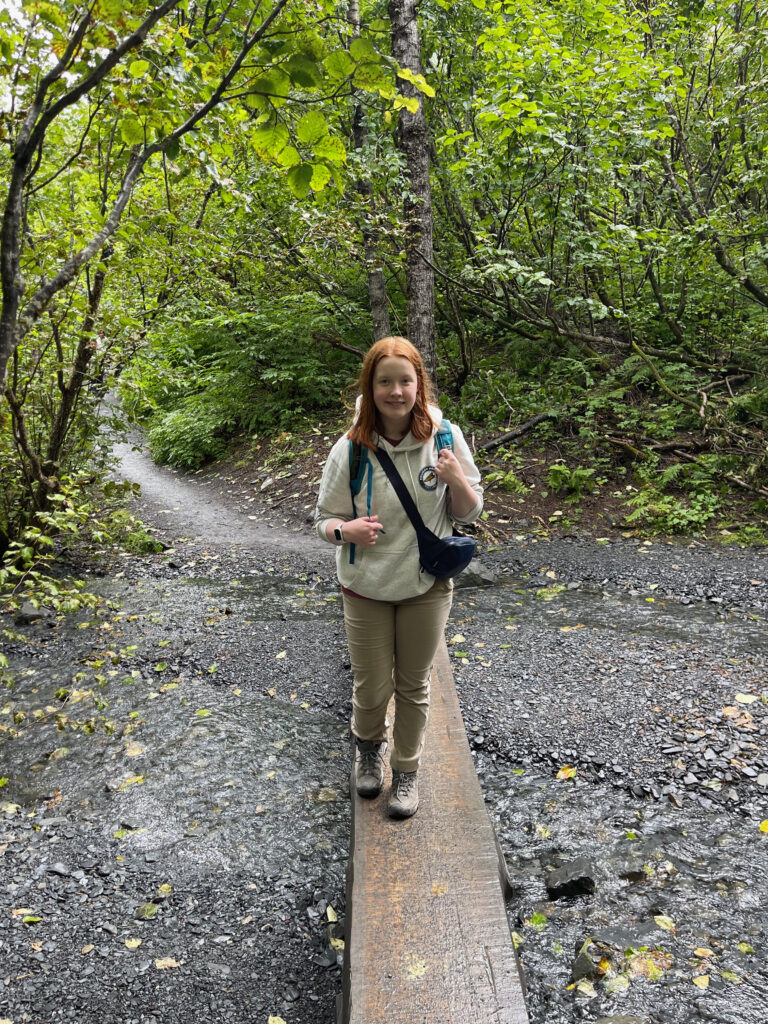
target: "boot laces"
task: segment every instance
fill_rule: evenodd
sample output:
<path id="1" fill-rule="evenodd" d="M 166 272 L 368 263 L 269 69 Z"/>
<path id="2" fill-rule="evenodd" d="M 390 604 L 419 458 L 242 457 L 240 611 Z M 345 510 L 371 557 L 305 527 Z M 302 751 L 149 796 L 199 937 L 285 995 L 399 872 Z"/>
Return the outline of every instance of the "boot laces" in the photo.
<path id="1" fill-rule="evenodd" d="M 398 797 L 403 798 L 408 798 L 415 789 L 417 773 L 415 772 L 399 772 L 396 786 Z"/>

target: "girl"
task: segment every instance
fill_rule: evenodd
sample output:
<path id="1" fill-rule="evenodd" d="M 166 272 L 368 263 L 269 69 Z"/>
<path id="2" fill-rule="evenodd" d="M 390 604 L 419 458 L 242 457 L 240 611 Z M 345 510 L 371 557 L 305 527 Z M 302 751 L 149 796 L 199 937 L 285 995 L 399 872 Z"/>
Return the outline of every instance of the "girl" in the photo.
<path id="1" fill-rule="evenodd" d="M 343 595 L 344 617 L 354 678 L 352 729 L 356 744 L 354 783 L 360 796 L 377 797 L 383 784 L 388 702 L 395 693 L 391 791 L 387 808 L 391 817 L 408 818 L 418 809 L 417 775 L 428 717 L 431 666 L 449 614 L 452 598 L 452 581 L 435 579 L 420 568 L 416 533 L 402 505 L 374 454 L 376 447 L 388 452 L 415 502 L 426 526 L 441 538 L 452 534 L 452 520 L 465 525 L 474 521 L 483 509 L 480 477 L 461 431 L 452 424 L 454 449 L 436 450 L 435 436 L 443 415 L 431 401 L 432 392 L 419 351 L 403 337 L 388 337 L 375 343 L 365 357 L 359 379 L 359 396 L 352 426 L 333 446 L 323 473 L 314 521 L 319 537 L 337 545 L 337 572 Z M 354 501 L 350 485 L 350 440 L 366 447 L 368 462 L 360 495 Z M 370 492 L 370 514 L 358 516 L 355 506 L 365 506 Z"/>

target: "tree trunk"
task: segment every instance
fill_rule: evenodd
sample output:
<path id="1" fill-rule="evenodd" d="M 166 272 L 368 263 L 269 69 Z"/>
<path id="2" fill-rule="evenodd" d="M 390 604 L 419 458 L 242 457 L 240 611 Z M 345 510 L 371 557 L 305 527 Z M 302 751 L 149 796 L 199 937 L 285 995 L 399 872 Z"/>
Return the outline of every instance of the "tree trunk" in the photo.
<path id="1" fill-rule="evenodd" d="M 429 138 L 423 94 L 409 82 L 400 79 L 399 86 L 404 97 L 418 99 L 418 109 L 414 114 L 403 107 L 400 112 L 399 144 L 406 160 L 409 185 L 409 193 L 404 203 L 406 268 L 407 321 L 409 338 L 421 353 L 428 373 L 434 379 L 435 359 L 434 285 L 433 265 L 433 218 L 430 184 Z M 401 66 L 417 74 L 422 74 L 421 66 L 417 17 L 415 0 L 390 0 L 388 7 L 391 25 L 392 54 Z"/>
<path id="2" fill-rule="evenodd" d="M 374 341 L 391 335 L 391 327 L 389 314 L 389 304 L 383 270 L 378 251 L 378 232 L 371 228 L 364 212 L 362 231 L 369 300 L 373 323 Z M 352 86 L 352 94 L 354 99 L 353 132 L 353 146 L 359 153 L 364 149 L 367 138 L 367 134 L 363 119 L 364 112 L 358 91 Z M 373 188 L 370 178 L 360 176 L 356 183 L 357 191 L 373 215 L 375 211 L 375 200 Z M 350 0 L 348 17 L 354 39 L 360 36 L 359 0 Z"/>

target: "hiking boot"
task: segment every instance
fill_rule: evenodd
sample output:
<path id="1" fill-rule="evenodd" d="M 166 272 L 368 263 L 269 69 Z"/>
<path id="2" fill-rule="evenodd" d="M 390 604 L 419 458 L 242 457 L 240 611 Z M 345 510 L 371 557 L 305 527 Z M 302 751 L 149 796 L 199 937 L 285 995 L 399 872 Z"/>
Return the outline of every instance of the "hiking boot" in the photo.
<path id="1" fill-rule="evenodd" d="M 410 817 L 415 814 L 418 808 L 418 794 L 417 771 L 405 772 L 393 770 L 392 777 L 392 786 L 388 806 L 389 817 L 401 819 Z"/>
<path id="2" fill-rule="evenodd" d="M 368 798 L 376 797 L 380 792 L 383 784 L 384 768 L 383 758 L 387 748 L 387 741 L 377 743 L 356 738 L 356 752 L 354 770 L 355 787 L 358 795 Z"/>

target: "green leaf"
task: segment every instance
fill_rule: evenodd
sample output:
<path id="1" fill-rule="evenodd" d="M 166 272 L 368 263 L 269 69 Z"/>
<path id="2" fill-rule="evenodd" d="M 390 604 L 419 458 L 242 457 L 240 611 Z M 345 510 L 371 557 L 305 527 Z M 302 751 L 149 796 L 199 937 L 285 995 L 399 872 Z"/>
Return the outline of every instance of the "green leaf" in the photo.
<path id="1" fill-rule="evenodd" d="M 260 128 L 253 133 L 251 140 L 253 147 L 261 158 L 266 160 L 275 159 L 285 147 L 289 140 L 288 128 L 281 122 L 276 122 Z"/>
<path id="2" fill-rule="evenodd" d="M 312 110 L 307 113 L 299 120 L 296 131 L 299 141 L 306 145 L 314 145 L 324 136 L 328 134 L 328 127 L 325 118 L 321 112 L 316 110 Z"/>
<path id="3" fill-rule="evenodd" d="M 196 715 L 200 717 L 208 717 L 212 712 L 208 709 L 203 708 L 196 711 Z"/>
<path id="4" fill-rule="evenodd" d="M 141 145 L 144 141 L 144 128 L 141 122 L 137 118 L 129 117 L 120 122 L 120 133 L 123 140 L 128 146 Z"/>
<path id="5" fill-rule="evenodd" d="M 147 73 L 151 66 L 149 62 L 145 60 L 133 60 L 128 68 L 128 71 L 131 76 L 136 78 L 141 77 Z"/>
<path id="6" fill-rule="evenodd" d="M 314 164 L 310 184 L 311 189 L 315 192 L 320 192 L 324 189 L 331 177 L 331 170 L 324 164 Z"/>
<path id="7" fill-rule="evenodd" d="M 277 158 L 277 162 L 280 166 L 287 167 L 293 167 L 301 162 L 301 157 L 297 150 L 292 146 L 286 146 L 281 152 Z"/>
<path id="8" fill-rule="evenodd" d="M 338 137 L 324 136 L 313 148 L 313 152 L 316 158 L 340 164 L 346 162 L 347 154 L 343 143 Z"/>
<path id="9" fill-rule="evenodd" d="M 386 73 L 379 64 L 370 63 L 366 63 L 358 66 L 353 75 L 352 81 L 355 86 L 366 91 L 377 91 L 381 89 L 386 89 L 391 83 Z"/>
<path id="10" fill-rule="evenodd" d="M 371 41 L 361 37 L 359 37 L 352 40 L 349 50 L 351 56 L 356 62 L 361 63 L 378 60 L 378 57 Z"/>
<path id="11" fill-rule="evenodd" d="M 273 106 L 278 107 L 283 105 L 291 90 L 291 79 L 281 68 L 272 68 L 269 73 L 259 77 L 254 82 L 251 90 L 255 93 L 260 93 L 269 98 Z"/>
<path id="12" fill-rule="evenodd" d="M 298 86 L 311 89 L 322 85 L 323 76 L 317 63 L 303 54 L 294 54 L 284 67 L 294 83 Z"/>
<path id="13" fill-rule="evenodd" d="M 355 71 L 355 63 L 346 50 L 339 50 L 330 54 L 323 62 L 326 71 L 331 78 L 340 80 L 348 78 Z"/>
<path id="14" fill-rule="evenodd" d="M 287 177 L 289 187 L 297 199 L 304 199 L 308 195 L 313 174 L 313 166 L 307 163 L 303 163 L 298 166 L 292 167 L 289 171 Z"/>

